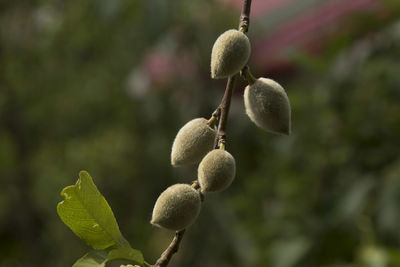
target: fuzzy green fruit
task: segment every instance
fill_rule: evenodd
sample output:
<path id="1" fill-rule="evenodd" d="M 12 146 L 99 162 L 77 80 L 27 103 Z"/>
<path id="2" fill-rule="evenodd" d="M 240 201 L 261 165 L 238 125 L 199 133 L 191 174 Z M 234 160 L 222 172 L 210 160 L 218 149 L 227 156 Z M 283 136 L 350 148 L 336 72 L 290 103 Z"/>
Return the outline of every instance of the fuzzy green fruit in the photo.
<path id="1" fill-rule="evenodd" d="M 225 32 L 218 37 L 213 46 L 211 56 L 211 77 L 215 79 L 224 78 L 231 76 L 237 73 L 245 66 L 248 61 L 250 54 L 251 49 L 250 42 L 247 36 L 243 33 L 237 30 L 232 29 Z"/>
<path id="2" fill-rule="evenodd" d="M 175 166 L 183 165 L 192 164 L 198 163 L 209 151 L 213 149 L 214 141 L 216 135 L 216 131 L 209 126 L 206 119 L 202 118 L 198 118 L 190 121 L 183 126 L 179 131 L 174 141 L 172 146 L 171 159 L 171 164 Z"/>
<path id="3" fill-rule="evenodd" d="M 203 193 L 212 192 L 219 192 L 224 190 L 230 186 L 234 179 L 236 171 L 236 165 L 235 160 L 232 155 L 228 152 L 224 150 L 216 149 L 209 152 L 203 159 L 199 165 L 198 170 L 198 179 L 201 189 Z"/>
<path id="4" fill-rule="evenodd" d="M 200 194 L 194 188 L 187 184 L 176 184 L 169 187 L 158 197 L 153 210 L 151 224 L 168 229 L 177 231 L 185 228 L 194 222 L 199 214 L 201 205 L 201 201 Z"/>
<path id="5" fill-rule="evenodd" d="M 259 78 L 252 84 L 246 87 L 244 94 L 244 102 L 247 114 L 252 121 L 258 126 L 267 131 L 279 134 L 289 135 L 291 131 L 291 110 L 288 97 L 284 89 L 276 82 L 270 79 L 264 78 Z"/>

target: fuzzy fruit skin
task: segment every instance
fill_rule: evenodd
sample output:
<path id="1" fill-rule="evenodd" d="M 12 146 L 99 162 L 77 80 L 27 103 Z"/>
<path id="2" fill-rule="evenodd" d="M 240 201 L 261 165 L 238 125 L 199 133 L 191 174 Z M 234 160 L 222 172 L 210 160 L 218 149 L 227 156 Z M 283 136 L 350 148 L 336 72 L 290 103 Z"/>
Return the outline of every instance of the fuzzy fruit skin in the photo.
<path id="1" fill-rule="evenodd" d="M 289 135 L 291 131 L 291 110 L 288 97 L 284 89 L 276 82 L 270 79 L 264 78 L 259 78 L 252 84 L 246 87 L 244 94 L 244 101 L 246 112 L 249 117 L 256 125 L 265 130 L 273 133 Z"/>
<path id="2" fill-rule="evenodd" d="M 168 229 L 177 231 L 184 229 L 195 221 L 200 212 L 201 202 L 200 194 L 194 188 L 187 184 L 176 184 L 169 187 L 158 197 L 153 210 L 151 224 Z"/>
<path id="3" fill-rule="evenodd" d="M 193 164 L 200 162 L 203 157 L 213 148 L 214 144 L 214 140 L 216 135 L 216 131 L 209 126 L 206 119 L 202 118 L 197 118 L 190 121 L 183 126 L 179 131 L 176 136 L 172 146 L 171 159 L 171 164 L 175 166 Z"/>
<path id="4" fill-rule="evenodd" d="M 201 189 L 203 193 L 214 192 L 219 192 L 224 190 L 230 186 L 234 179 L 236 172 L 236 165 L 235 160 L 232 155 L 228 152 L 220 149 L 216 149 L 209 152 L 203 159 L 199 165 L 198 170 L 198 179 Z"/>
<path id="5" fill-rule="evenodd" d="M 213 46 L 211 56 L 211 77 L 215 79 L 225 78 L 233 75 L 237 73 L 245 66 L 248 61 L 250 55 L 251 49 L 250 41 L 247 36 L 243 33 L 234 29 L 232 29 L 225 32 L 218 37 Z"/>

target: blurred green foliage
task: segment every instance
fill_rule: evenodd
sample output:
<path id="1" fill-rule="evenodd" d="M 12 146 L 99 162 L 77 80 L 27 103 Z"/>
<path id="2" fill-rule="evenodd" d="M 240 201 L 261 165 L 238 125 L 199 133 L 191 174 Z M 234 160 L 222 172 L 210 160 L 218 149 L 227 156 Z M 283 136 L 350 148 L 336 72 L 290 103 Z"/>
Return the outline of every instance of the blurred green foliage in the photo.
<path id="1" fill-rule="evenodd" d="M 147 261 L 154 262 L 173 237 L 171 232 L 153 228 L 148 222 L 157 196 L 170 184 L 195 180 L 196 167 L 173 169 L 169 163 L 170 146 L 177 131 L 190 118 L 210 116 L 223 94 L 224 82 L 209 79 L 209 56 L 213 42 L 220 32 L 237 25 L 238 12 L 218 5 L 212 1 L 93 1 L 0 1 L 0 266 L 69 266 L 88 249 L 59 219 L 56 210 L 62 188 L 75 182 L 80 170 L 87 169 L 112 208 L 122 231 L 133 247 L 142 250 Z M 278 77 L 278 81 L 286 88 L 292 105 L 293 133 L 290 137 L 273 136 L 258 129 L 246 118 L 240 94 L 243 83 L 239 83 L 228 125 L 228 148 L 237 161 L 237 177 L 229 191 L 207 197 L 199 219 L 186 234 L 179 252 L 169 266 L 258 266 L 391 267 L 400 266 L 400 75 L 400 26 L 394 22 L 400 12 L 397 1 L 387 1 L 392 15 L 378 22 L 371 16 L 353 17 L 351 26 L 328 39 L 325 52 L 317 56 L 299 53 L 292 56 L 297 59 L 298 71 L 286 78 Z M 155 50 L 188 60 L 186 72 L 172 73 L 155 82 L 149 82 L 139 74 L 145 58 Z M 141 93 L 135 91 L 141 82 L 147 84 Z M 252 70 L 256 76 L 268 76 L 261 70 Z M 167 67 L 180 68 L 179 64 Z"/>

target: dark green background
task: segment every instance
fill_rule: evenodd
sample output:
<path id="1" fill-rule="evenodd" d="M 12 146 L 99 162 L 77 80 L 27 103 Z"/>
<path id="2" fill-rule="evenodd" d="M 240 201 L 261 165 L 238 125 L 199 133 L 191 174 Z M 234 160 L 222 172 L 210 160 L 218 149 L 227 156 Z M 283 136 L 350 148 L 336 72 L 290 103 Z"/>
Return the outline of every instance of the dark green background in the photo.
<path id="1" fill-rule="evenodd" d="M 149 222 L 153 205 L 158 195 L 170 184 L 193 181 L 196 177 L 196 166 L 177 169 L 170 166 L 170 147 L 177 131 L 187 121 L 196 117 L 209 117 L 222 97 L 225 81 L 212 81 L 209 76 L 209 60 L 211 47 L 218 34 L 237 25 L 238 11 L 218 5 L 212 1 L 94 1 L 16 1 L 0 1 L 0 266 L 70 266 L 89 249 L 58 218 L 56 208 L 62 188 L 75 182 L 81 169 L 89 172 L 114 211 L 122 232 L 134 248 L 142 250 L 148 262 L 154 262 L 170 241 L 174 233 L 152 227 Z M 354 15 L 342 22 L 344 26 L 324 41 L 324 49 L 314 56 L 299 49 L 289 56 L 297 69 L 289 73 L 276 73 L 272 76 L 286 88 L 292 107 L 292 136 L 283 137 L 265 133 L 250 122 L 244 112 L 241 93 L 245 84 L 238 82 L 228 123 L 228 149 L 237 160 L 237 176 L 231 188 L 222 193 L 206 196 L 199 219 L 187 232 L 179 252 L 169 266 L 218 267 L 230 266 L 309 267 L 400 267 L 400 28 L 398 3 L 386 1 L 388 13 L 379 19 L 367 13 Z M 146 87 L 144 94 L 132 93 L 128 81 L 133 70 L 139 69 L 145 56 L 161 45 L 177 57 L 187 56 L 197 67 L 188 74 L 184 69 Z M 250 28 L 249 39 L 257 39 L 262 35 L 255 20 Z M 253 68 L 253 75 L 271 77 L 261 69 Z"/>

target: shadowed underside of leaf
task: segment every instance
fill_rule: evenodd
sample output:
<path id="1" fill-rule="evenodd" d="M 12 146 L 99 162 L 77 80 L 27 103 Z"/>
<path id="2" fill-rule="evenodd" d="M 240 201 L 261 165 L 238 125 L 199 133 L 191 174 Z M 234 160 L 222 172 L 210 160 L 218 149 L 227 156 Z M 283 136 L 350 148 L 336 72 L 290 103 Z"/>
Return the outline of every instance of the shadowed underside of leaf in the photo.
<path id="1" fill-rule="evenodd" d="M 120 231 L 116 220 L 110 207 L 105 199 L 98 190 L 91 177 L 86 171 L 79 172 L 79 179 L 75 185 L 66 187 L 61 191 L 61 196 L 65 199 L 57 205 L 57 211 L 62 221 L 80 238 L 96 250 L 101 250 L 117 244 L 122 247 L 130 247 L 128 242 L 125 240 Z"/>
<path id="2" fill-rule="evenodd" d="M 110 251 L 108 257 L 108 261 L 117 260 L 126 260 L 131 262 L 132 263 L 142 265 L 144 264 L 144 259 L 142 253 L 139 251 L 131 248 L 123 247 L 125 248 L 120 248 L 114 249 Z"/>
<path id="3" fill-rule="evenodd" d="M 72 267 L 104 267 L 106 263 L 108 255 L 108 252 L 103 250 L 93 250 L 86 254 L 76 262 L 75 263 Z"/>
<path id="4" fill-rule="evenodd" d="M 93 250 L 86 254 L 75 263 L 72 267 L 105 267 L 107 263 L 116 260 L 123 260 L 128 261 L 133 264 L 138 264 L 143 266 L 144 262 L 143 256 L 141 252 L 137 250 L 130 248 L 116 248 L 118 249 L 113 249 L 109 251 L 103 250 Z"/>

